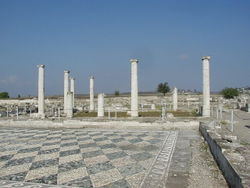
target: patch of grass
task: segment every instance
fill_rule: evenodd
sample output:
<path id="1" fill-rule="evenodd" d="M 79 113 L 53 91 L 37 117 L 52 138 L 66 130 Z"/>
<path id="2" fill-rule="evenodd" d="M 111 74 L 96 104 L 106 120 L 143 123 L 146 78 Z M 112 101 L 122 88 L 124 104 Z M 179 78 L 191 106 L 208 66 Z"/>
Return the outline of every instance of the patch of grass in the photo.
<path id="1" fill-rule="evenodd" d="M 228 123 L 225 121 L 220 121 L 221 126 L 222 125 L 226 125 Z"/>
<path id="2" fill-rule="evenodd" d="M 183 111 L 167 111 L 167 113 L 171 113 L 175 116 L 173 117 L 194 117 L 199 116 L 196 113 Z M 160 111 L 151 111 L 147 112 L 139 112 L 139 116 L 142 117 L 161 117 L 161 113 L 163 112 Z"/>
<path id="3" fill-rule="evenodd" d="M 97 112 L 76 112 L 78 113 L 74 114 L 74 117 L 97 117 Z"/>
<path id="4" fill-rule="evenodd" d="M 172 113 L 174 116 L 175 117 L 197 117 L 198 115 L 197 114 L 193 112 L 181 111 L 168 111 L 168 113 Z"/>
<path id="5" fill-rule="evenodd" d="M 197 115 L 192 112 L 178 111 L 169 111 L 166 113 L 171 113 L 175 116 L 173 117 L 196 117 Z M 161 111 L 149 111 L 147 112 L 139 112 L 139 117 L 161 117 Z M 79 112 L 75 114 L 74 113 L 74 117 L 97 117 L 97 112 Z M 117 118 L 118 117 L 122 117 L 124 118 L 129 117 L 131 116 L 126 113 L 128 112 L 117 112 Z M 113 117 L 115 117 L 116 115 L 116 113 L 114 112 L 110 112 L 110 116 Z M 106 112 L 104 113 L 105 117 L 108 117 L 108 112 Z"/>
<path id="6" fill-rule="evenodd" d="M 79 112 L 75 114 L 74 113 L 74 117 L 97 117 L 97 112 Z M 117 117 L 129 117 L 127 114 L 127 112 L 117 112 Z M 110 112 L 110 116 L 113 117 L 115 117 L 116 113 L 115 115 L 115 112 Z M 108 112 L 105 112 L 104 115 L 106 117 L 108 117 Z"/>
<path id="7" fill-rule="evenodd" d="M 117 118 L 118 117 L 129 117 L 127 114 L 127 112 L 117 112 Z M 114 112 L 110 112 L 110 116 L 113 117 L 115 117 L 116 115 L 116 113 Z M 105 112 L 104 114 L 107 118 L 108 116 L 108 112 Z"/>
<path id="8" fill-rule="evenodd" d="M 139 112 L 139 117 L 160 117 L 161 116 L 161 112 L 157 111 L 149 111 L 147 112 Z"/>

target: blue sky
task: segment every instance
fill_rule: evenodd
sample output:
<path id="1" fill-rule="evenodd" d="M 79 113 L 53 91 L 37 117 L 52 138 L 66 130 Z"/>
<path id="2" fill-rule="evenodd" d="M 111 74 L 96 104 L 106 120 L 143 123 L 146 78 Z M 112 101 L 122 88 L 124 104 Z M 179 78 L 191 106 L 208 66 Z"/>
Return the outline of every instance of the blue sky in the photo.
<path id="1" fill-rule="evenodd" d="M 8 91 L 12 96 L 23 95 L 37 95 L 37 64 L 45 64 L 46 78 L 45 83 L 46 95 L 63 94 L 63 70 L 71 70 L 71 76 L 76 77 L 76 93 L 87 93 L 89 85 L 89 76 L 94 75 L 96 92 L 112 93 L 116 90 L 123 92 L 130 91 L 130 58 L 137 58 L 141 61 L 138 65 L 139 73 L 139 91 L 154 91 L 159 83 L 165 81 L 169 82 L 170 86 L 185 89 L 194 89 L 201 90 L 202 86 L 201 57 L 207 55 L 211 55 L 211 90 L 218 91 L 225 87 L 239 87 L 249 85 L 250 73 L 250 1 L 246 0 L 175 0 L 171 1 L 163 0 L 81 0 L 0 0 L 0 91 Z"/>

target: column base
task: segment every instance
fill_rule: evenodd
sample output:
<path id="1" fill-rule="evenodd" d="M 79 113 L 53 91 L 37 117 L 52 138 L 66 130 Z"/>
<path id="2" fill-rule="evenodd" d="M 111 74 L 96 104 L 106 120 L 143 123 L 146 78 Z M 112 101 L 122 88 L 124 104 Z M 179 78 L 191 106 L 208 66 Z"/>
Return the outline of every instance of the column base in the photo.
<path id="1" fill-rule="evenodd" d="M 138 111 L 131 111 L 130 113 L 131 117 L 138 117 L 139 115 L 138 116 Z"/>

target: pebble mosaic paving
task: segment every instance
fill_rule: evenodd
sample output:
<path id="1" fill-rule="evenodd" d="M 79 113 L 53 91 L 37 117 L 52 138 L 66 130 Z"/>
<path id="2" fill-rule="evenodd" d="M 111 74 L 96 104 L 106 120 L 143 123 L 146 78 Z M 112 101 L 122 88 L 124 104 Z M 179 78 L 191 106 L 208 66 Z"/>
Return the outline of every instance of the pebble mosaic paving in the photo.
<path id="1" fill-rule="evenodd" d="M 101 130 L 72 129 L 56 130 L 34 129 L 0 128 L 0 187 L 78 187 L 89 188 L 93 187 L 110 188 L 114 188 L 118 187 L 125 188 L 130 188 L 147 187 L 150 185 L 146 182 L 159 181 L 167 175 L 167 171 L 175 145 L 175 137 L 177 137 L 177 131 L 143 131 Z M 160 160 L 164 162 L 163 171 L 159 171 Z"/>

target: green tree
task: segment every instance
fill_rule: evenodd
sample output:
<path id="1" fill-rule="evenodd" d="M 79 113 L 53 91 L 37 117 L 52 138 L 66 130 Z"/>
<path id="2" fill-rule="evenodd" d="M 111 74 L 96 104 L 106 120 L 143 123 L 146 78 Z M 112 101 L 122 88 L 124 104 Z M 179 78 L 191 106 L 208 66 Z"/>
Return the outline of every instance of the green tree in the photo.
<path id="1" fill-rule="evenodd" d="M 223 97 L 227 99 L 231 99 L 235 97 L 235 96 L 239 96 L 239 91 L 237 89 L 233 88 L 224 88 L 221 92 L 221 93 L 223 96 Z"/>
<path id="2" fill-rule="evenodd" d="M 115 96 L 119 96 L 120 94 L 121 93 L 117 90 L 114 92 Z"/>
<path id="3" fill-rule="evenodd" d="M 9 98 L 9 96 L 8 92 L 0 92 L 0 98 L 4 99 L 5 98 Z"/>
<path id="4" fill-rule="evenodd" d="M 161 83 L 158 85 L 157 92 L 163 93 L 164 96 L 166 96 L 164 95 L 170 91 L 170 86 L 169 88 L 168 82 L 163 82 L 165 83 Z"/>

